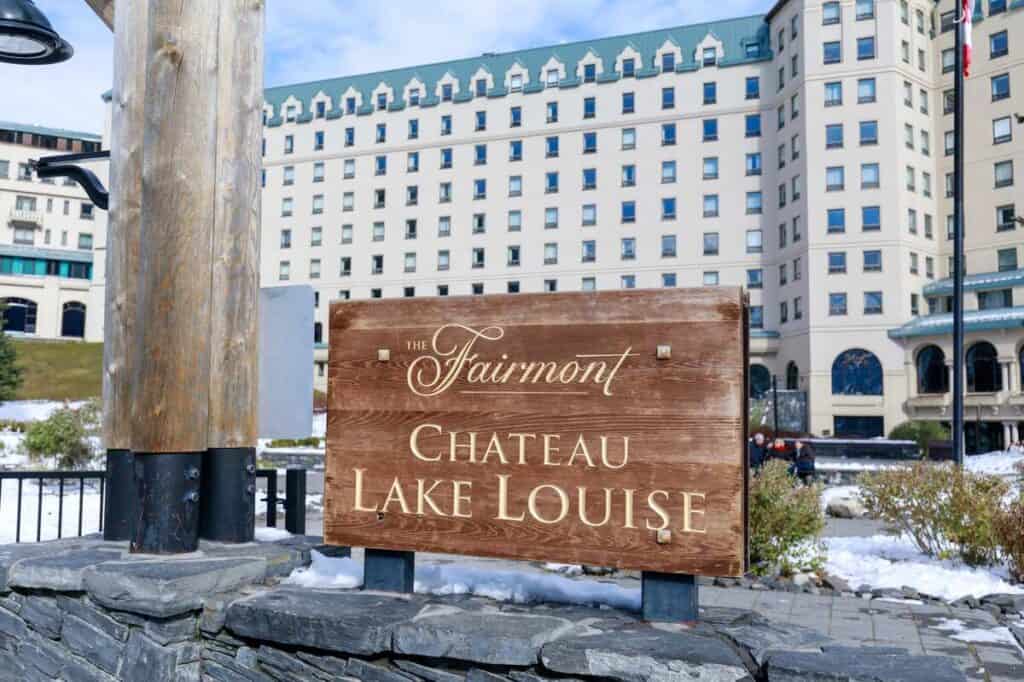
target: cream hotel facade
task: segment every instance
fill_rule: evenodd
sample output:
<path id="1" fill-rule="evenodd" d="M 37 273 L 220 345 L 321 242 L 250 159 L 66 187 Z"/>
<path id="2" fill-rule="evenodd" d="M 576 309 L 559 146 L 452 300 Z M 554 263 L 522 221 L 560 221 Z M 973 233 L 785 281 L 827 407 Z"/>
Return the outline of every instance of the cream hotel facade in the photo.
<path id="1" fill-rule="evenodd" d="M 266 92 L 261 276 L 265 287 L 309 282 L 317 292 L 315 376 L 325 386 L 330 300 L 743 284 L 751 293 L 751 390 L 763 393 L 775 374 L 781 387 L 808 391 L 810 431 L 836 437 L 881 435 L 909 418 L 947 421 L 950 415 L 952 150 L 953 0 L 779 0 L 766 14 L 274 88 Z M 968 449 L 983 452 L 1024 436 L 1024 226 L 1017 218 L 1024 196 L 1024 127 L 1014 114 L 1024 114 L 1024 0 L 977 0 L 973 69 L 967 86 L 966 179 Z M 95 287 L 102 287 L 102 243 L 96 259 Z"/>

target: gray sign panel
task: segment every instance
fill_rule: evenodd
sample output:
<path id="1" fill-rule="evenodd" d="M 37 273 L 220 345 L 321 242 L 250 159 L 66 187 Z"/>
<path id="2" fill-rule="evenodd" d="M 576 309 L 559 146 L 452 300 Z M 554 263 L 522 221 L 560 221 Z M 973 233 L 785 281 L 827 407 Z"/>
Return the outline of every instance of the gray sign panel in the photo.
<path id="1" fill-rule="evenodd" d="M 260 292 L 260 387 L 259 437 L 264 438 L 303 438 L 311 435 L 313 406 L 313 362 L 314 296 L 313 289 L 307 285 L 262 288 Z"/>

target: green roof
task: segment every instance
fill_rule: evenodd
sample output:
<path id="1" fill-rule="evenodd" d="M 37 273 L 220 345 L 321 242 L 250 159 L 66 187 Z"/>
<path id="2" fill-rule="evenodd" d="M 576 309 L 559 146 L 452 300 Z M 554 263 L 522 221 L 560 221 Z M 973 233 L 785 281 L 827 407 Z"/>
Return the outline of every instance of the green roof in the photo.
<path id="1" fill-rule="evenodd" d="M 1024 286 L 1024 269 L 1008 270 L 1010 271 L 981 273 L 965 276 L 964 281 L 964 291 L 987 291 Z M 954 290 L 953 279 L 947 278 L 927 284 L 923 289 L 924 296 L 952 295 Z"/>
<path id="2" fill-rule="evenodd" d="M 972 311 L 964 312 L 964 330 L 970 332 L 1024 328 L 1024 305 L 1019 307 Z M 953 332 L 953 317 L 951 313 L 917 317 L 902 326 L 888 331 L 888 336 L 893 339 L 925 336 L 948 335 Z"/>
<path id="3" fill-rule="evenodd" d="M 101 142 L 101 136 L 97 134 L 25 124 L 10 122 L 0 121 L 0 130 L 10 131 L 41 135 L 75 139 L 79 140 Z"/>
<path id="4" fill-rule="evenodd" d="M 682 63 L 675 66 L 679 73 L 699 68 L 695 56 L 696 47 L 709 33 L 721 41 L 724 53 L 717 65 L 724 67 L 768 60 L 772 57 L 767 25 L 764 15 L 752 16 L 535 48 L 504 53 L 487 53 L 482 56 L 358 75 L 269 88 L 265 93 L 265 101 L 280 115 L 280 107 L 291 96 L 306 104 L 307 111 L 312 100 L 320 91 L 330 96 L 337 107 L 341 97 L 350 87 L 361 93 L 364 108 L 371 104 L 371 93 L 383 82 L 391 88 L 400 107 L 406 105 L 402 98 L 406 85 L 415 78 L 426 84 L 425 104 L 432 104 L 437 82 L 449 74 L 458 79 L 460 92 L 471 92 L 471 79 L 481 67 L 495 76 L 496 87 L 488 95 L 497 96 L 504 94 L 504 74 L 517 63 L 531 74 L 531 82 L 540 82 L 543 66 L 553 57 L 565 64 L 569 82 L 560 83 L 564 88 L 573 85 L 577 63 L 591 51 L 602 60 L 606 74 L 613 69 L 616 57 L 627 47 L 635 49 L 642 56 L 642 64 L 637 65 L 638 76 L 657 74 L 656 53 L 666 41 L 674 42 L 681 49 Z M 757 53 L 748 55 L 747 47 L 757 45 Z"/>

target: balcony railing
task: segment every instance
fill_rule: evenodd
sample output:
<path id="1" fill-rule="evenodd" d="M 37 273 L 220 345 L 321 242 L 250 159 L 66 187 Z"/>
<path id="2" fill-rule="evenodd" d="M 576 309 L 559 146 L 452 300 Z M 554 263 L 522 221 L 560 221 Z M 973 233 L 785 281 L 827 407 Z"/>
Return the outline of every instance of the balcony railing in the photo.
<path id="1" fill-rule="evenodd" d="M 25 223 L 42 226 L 43 215 L 40 211 L 33 209 L 26 209 L 12 208 L 9 215 L 10 222 Z"/>

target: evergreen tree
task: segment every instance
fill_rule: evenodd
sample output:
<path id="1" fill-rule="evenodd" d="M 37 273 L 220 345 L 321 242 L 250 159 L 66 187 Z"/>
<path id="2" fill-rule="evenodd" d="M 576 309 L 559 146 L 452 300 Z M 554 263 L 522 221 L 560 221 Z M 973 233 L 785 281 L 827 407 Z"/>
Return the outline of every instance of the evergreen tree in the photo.
<path id="1" fill-rule="evenodd" d="M 2 331 L 2 320 L 3 306 L 0 304 L 0 402 L 13 399 L 23 380 L 21 368 L 16 365 L 16 352 L 13 342 Z"/>

